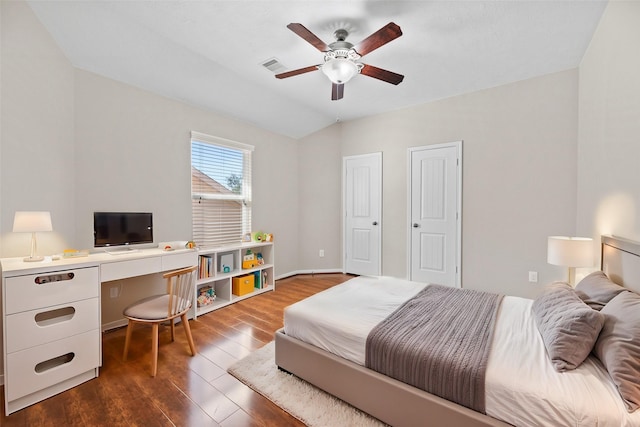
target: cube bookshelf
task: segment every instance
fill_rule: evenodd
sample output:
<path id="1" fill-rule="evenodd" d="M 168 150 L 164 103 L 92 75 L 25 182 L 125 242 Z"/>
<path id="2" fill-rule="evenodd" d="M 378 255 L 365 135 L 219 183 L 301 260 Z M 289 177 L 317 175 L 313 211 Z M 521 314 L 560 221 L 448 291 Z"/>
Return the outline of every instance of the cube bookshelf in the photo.
<path id="1" fill-rule="evenodd" d="M 211 288 L 216 298 L 205 305 L 194 304 L 195 309 L 194 318 L 233 303 L 262 293 L 271 291 L 275 289 L 274 272 L 274 242 L 245 242 L 238 244 L 199 250 L 199 272 L 195 292 L 195 300 L 199 296 L 203 288 Z M 249 292 L 243 291 L 242 295 L 233 294 L 232 287 L 233 280 L 247 275 L 253 275 L 253 289 Z M 253 262 L 242 262 L 246 259 L 250 260 L 253 254 Z"/>

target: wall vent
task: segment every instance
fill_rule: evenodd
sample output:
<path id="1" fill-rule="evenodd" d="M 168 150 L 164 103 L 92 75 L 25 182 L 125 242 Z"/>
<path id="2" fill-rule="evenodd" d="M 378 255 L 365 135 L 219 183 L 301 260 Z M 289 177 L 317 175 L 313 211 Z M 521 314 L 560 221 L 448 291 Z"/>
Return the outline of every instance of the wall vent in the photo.
<path id="1" fill-rule="evenodd" d="M 262 62 L 262 66 L 264 67 L 275 74 L 281 73 L 287 69 L 282 63 L 280 63 L 278 59 L 274 57 L 266 60 Z"/>

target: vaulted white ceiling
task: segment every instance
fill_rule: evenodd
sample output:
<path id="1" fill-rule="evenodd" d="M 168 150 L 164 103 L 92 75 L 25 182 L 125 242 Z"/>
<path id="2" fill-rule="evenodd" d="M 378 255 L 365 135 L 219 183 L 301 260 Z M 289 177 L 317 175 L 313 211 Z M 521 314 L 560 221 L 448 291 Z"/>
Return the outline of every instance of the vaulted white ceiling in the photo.
<path id="1" fill-rule="evenodd" d="M 206 0 L 135 1 L 131 0 L 27 1 L 74 66 L 135 86 L 251 123 L 268 130 L 296 138 L 312 133 L 339 120 L 346 121 L 572 68 L 578 66 L 606 5 L 605 0 L 407 1 L 334 1 L 290 0 L 282 1 Z M 395 22 L 404 31 L 402 36 L 363 57 L 362 62 L 405 75 L 404 82 L 396 86 L 359 74 L 345 85 L 344 98 L 338 101 L 330 101 L 331 83 L 319 70 L 279 81 L 262 63 L 274 57 L 289 70 L 322 63 L 323 54 L 285 27 L 292 22 L 301 23 L 328 44 L 334 41 L 333 31 L 343 28 L 350 32 L 347 40 L 355 44 L 388 23 Z"/>

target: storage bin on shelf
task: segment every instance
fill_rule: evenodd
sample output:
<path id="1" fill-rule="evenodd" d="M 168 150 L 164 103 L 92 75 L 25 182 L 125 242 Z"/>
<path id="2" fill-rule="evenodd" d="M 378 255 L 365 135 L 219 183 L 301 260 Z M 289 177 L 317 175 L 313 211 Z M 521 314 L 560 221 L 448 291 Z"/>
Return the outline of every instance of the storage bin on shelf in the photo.
<path id="1" fill-rule="evenodd" d="M 197 298 L 197 307 L 203 307 L 212 304 L 216 298 L 215 291 L 212 286 L 203 286 L 198 289 L 199 294 Z"/>
<path id="2" fill-rule="evenodd" d="M 241 296 L 250 293 L 254 291 L 254 275 L 252 274 L 242 276 L 234 277 L 232 280 L 232 293 L 237 296 Z"/>

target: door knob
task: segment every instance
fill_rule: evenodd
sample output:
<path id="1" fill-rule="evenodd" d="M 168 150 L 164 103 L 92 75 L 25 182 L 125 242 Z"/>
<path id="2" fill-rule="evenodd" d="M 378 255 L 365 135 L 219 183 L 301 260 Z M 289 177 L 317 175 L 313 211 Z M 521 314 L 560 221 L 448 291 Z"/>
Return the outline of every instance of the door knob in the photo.
<path id="1" fill-rule="evenodd" d="M 378 222 L 377 221 L 373 221 L 372 225 L 376 226 L 377 224 L 378 226 Z"/>
<path id="2" fill-rule="evenodd" d="M 417 223 L 414 223 L 413 226 L 413 228 L 418 228 L 421 226 Z"/>

